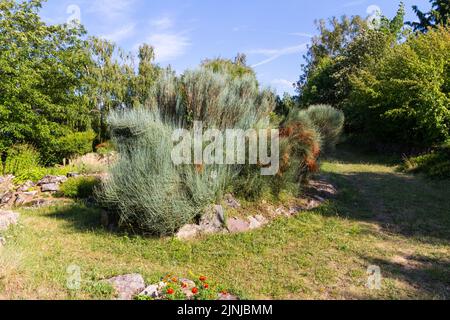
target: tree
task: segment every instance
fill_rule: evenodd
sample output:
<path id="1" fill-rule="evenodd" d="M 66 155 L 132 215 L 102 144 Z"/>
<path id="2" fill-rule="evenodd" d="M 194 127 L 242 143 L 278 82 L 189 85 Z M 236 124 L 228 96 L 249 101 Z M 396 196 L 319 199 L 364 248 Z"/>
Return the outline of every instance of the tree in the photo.
<path id="1" fill-rule="evenodd" d="M 243 54 L 238 53 L 234 60 L 225 59 L 221 58 L 211 59 L 207 59 L 202 62 L 201 66 L 207 69 L 211 70 L 216 73 L 226 73 L 232 76 L 232 78 L 239 78 L 248 75 L 254 76 L 256 80 L 256 75 L 253 69 L 247 65 L 246 56 Z"/>
<path id="2" fill-rule="evenodd" d="M 28 143 L 33 145 L 40 151 L 43 161 L 48 164 L 61 161 L 64 156 L 57 151 L 61 138 L 74 133 L 90 131 L 90 111 L 85 93 L 88 89 L 86 72 L 91 62 L 84 30 L 81 26 L 55 25 L 46 25 L 37 14 L 43 4 L 41 0 L 22 1 L 2 0 L 0 4 L 0 150 L 3 159 L 7 157 L 8 149 L 18 143 Z"/>
<path id="3" fill-rule="evenodd" d="M 430 0 L 432 7 L 429 12 L 424 12 L 419 9 L 418 6 L 413 6 L 413 9 L 417 16 L 419 20 L 418 22 L 408 22 L 407 24 L 413 27 L 415 31 L 426 32 L 430 28 L 434 28 L 440 25 L 447 26 L 450 22 L 450 2 L 447 0 Z"/>

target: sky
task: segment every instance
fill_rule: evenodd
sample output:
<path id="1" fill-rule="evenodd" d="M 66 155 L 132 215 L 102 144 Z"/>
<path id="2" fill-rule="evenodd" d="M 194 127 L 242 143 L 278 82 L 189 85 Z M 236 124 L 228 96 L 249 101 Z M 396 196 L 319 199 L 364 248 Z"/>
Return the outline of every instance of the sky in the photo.
<path id="1" fill-rule="evenodd" d="M 205 58 L 234 58 L 238 52 L 246 54 L 248 63 L 254 68 L 261 83 L 276 90 L 281 95 L 285 92 L 294 93 L 293 84 L 300 76 L 303 58 L 311 39 L 317 32 L 314 20 L 347 14 L 368 17 L 377 6 L 385 16 L 393 17 L 397 11 L 400 0 L 237 0 L 72 0 L 47 0 L 41 12 L 43 19 L 49 23 L 62 23 L 78 18 L 91 35 L 100 36 L 115 42 L 127 51 L 135 51 L 144 42 L 154 46 L 156 51 L 156 62 L 163 66 L 170 65 L 180 74 L 187 69 L 196 68 Z M 427 11 L 430 7 L 428 0 L 404 0 L 407 11 L 407 20 L 414 20 L 415 16 L 411 7 L 417 5 Z"/>

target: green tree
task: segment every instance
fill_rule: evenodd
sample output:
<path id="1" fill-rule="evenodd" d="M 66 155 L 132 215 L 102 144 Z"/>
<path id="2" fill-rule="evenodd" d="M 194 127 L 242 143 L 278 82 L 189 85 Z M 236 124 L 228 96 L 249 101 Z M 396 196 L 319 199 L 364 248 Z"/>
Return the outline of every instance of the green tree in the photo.
<path id="1" fill-rule="evenodd" d="M 90 126 L 90 111 L 85 93 L 88 89 L 86 72 L 91 62 L 86 40 L 84 39 L 85 31 L 81 26 L 55 25 L 46 25 L 37 14 L 43 4 L 41 0 L 24 1 L 2 0 L 0 4 L 0 151 L 6 160 L 8 149 L 16 144 L 27 143 L 34 145 L 40 152 L 45 163 L 59 162 L 64 155 L 58 153 L 55 145 L 60 144 L 60 139 L 73 133 L 89 131 Z"/>
<path id="2" fill-rule="evenodd" d="M 207 69 L 211 70 L 216 73 L 226 73 L 232 76 L 232 78 L 239 78 L 248 75 L 254 76 L 256 80 L 256 75 L 253 69 L 247 65 L 246 56 L 243 54 L 238 53 L 234 60 L 224 59 L 220 58 L 212 59 L 207 59 L 202 62 L 201 66 Z"/>
<path id="3" fill-rule="evenodd" d="M 450 23 L 450 2 L 447 0 L 430 0 L 432 7 L 429 12 L 424 12 L 419 9 L 418 6 L 413 6 L 413 9 L 417 16 L 419 20 L 418 22 L 408 22 L 408 25 L 412 26 L 416 31 L 425 32 L 430 28 L 434 28 L 440 25 L 445 26 Z"/>

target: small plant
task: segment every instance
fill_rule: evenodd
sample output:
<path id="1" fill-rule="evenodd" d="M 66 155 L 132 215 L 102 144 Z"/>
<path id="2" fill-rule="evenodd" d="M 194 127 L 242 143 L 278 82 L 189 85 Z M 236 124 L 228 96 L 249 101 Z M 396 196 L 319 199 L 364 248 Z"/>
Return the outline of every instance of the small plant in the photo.
<path id="1" fill-rule="evenodd" d="M 446 179 L 450 178 L 450 142 L 448 142 L 430 153 L 416 157 L 409 158 L 405 160 L 403 167 L 405 171 L 413 173 L 422 173 L 431 178 L 436 179 Z"/>
<path id="2" fill-rule="evenodd" d="M 61 185 L 60 191 L 60 195 L 64 197 L 76 199 L 85 199 L 90 197 L 94 195 L 94 191 L 96 187 L 100 185 L 100 180 L 95 177 L 77 177 L 73 178 L 69 178 L 66 182 Z"/>

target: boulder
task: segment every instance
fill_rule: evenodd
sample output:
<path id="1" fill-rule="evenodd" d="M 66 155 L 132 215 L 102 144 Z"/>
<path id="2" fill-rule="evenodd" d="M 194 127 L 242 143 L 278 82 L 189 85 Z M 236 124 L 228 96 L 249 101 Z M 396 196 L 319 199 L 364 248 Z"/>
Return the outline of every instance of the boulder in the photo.
<path id="1" fill-rule="evenodd" d="M 250 230 L 250 223 L 241 219 L 237 218 L 232 218 L 227 220 L 227 228 L 230 233 L 240 233 L 245 232 Z"/>
<path id="2" fill-rule="evenodd" d="M 142 296 L 146 296 L 153 299 L 158 299 L 160 296 L 160 289 L 159 285 L 150 285 L 143 291 L 138 295 Z"/>
<path id="3" fill-rule="evenodd" d="M 5 231 L 12 225 L 16 225 L 18 222 L 19 218 L 19 214 L 15 212 L 11 211 L 4 211 L 0 210 L 0 231 Z"/>
<path id="4" fill-rule="evenodd" d="M 27 192 L 32 188 L 35 186 L 35 182 L 34 184 L 31 180 L 27 181 L 23 184 L 17 189 L 17 192 Z"/>
<path id="5" fill-rule="evenodd" d="M 107 281 L 114 289 L 116 291 L 118 300 L 133 300 L 135 296 L 141 292 L 146 289 L 144 278 L 139 274 L 131 274 L 125 275 L 115 277 L 108 280 Z"/>
<path id="6" fill-rule="evenodd" d="M 202 217 L 200 223 L 201 232 L 207 234 L 221 233 L 226 228 L 224 227 L 225 223 L 225 213 L 223 207 L 219 205 L 215 205 L 217 206 L 212 206 L 207 209 L 205 213 Z"/>
<path id="7" fill-rule="evenodd" d="M 249 217 L 250 225 L 249 224 L 249 229 L 252 230 L 260 228 L 267 224 L 268 224 L 268 220 L 263 216 L 262 215 L 258 215 L 253 217 L 254 216 Z"/>
<path id="8" fill-rule="evenodd" d="M 60 189 L 58 184 L 56 183 L 48 183 L 50 184 L 45 184 L 41 185 L 41 191 L 45 193 L 48 192 L 58 192 Z"/>
<path id="9" fill-rule="evenodd" d="M 198 225 L 192 224 L 188 224 L 190 225 L 186 225 L 182 228 L 179 231 L 176 235 L 176 238 L 180 240 L 189 240 L 193 239 L 197 237 L 201 234 L 202 230 L 202 228 Z"/>
<path id="10" fill-rule="evenodd" d="M 241 207 L 241 204 L 235 199 L 233 195 L 229 194 L 228 194 L 226 195 L 225 196 L 225 204 L 229 207 L 233 209 L 237 209 Z"/>
<path id="11" fill-rule="evenodd" d="M 0 206 L 7 206 L 11 205 L 12 201 L 13 203 L 15 198 L 15 193 L 12 191 L 8 191 L 10 192 L 7 192 L 2 195 L 0 195 Z"/>
<path id="12" fill-rule="evenodd" d="M 30 193 L 18 193 L 14 203 L 14 206 L 23 206 L 31 202 L 34 198 L 34 197 L 37 193 L 38 192 L 34 193 L 30 192 Z"/>
<path id="13" fill-rule="evenodd" d="M 36 184 L 39 186 L 56 184 L 60 184 L 65 182 L 69 179 L 65 176 L 55 176 L 47 175 Z"/>

